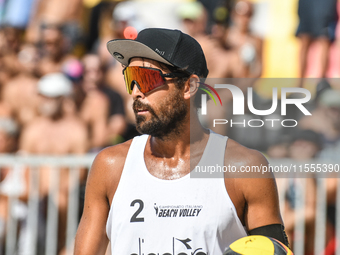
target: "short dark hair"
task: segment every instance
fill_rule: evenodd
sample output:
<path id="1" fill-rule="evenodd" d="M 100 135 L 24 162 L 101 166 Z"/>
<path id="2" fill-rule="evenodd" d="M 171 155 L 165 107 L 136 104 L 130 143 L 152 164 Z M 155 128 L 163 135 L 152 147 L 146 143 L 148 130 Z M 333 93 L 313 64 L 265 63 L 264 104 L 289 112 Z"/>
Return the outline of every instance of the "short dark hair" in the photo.
<path id="1" fill-rule="evenodd" d="M 162 63 L 159 62 L 160 66 L 164 69 L 168 69 L 171 72 L 181 72 L 187 74 L 187 76 L 183 77 L 179 77 L 175 79 L 175 85 L 177 89 L 183 89 L 184 86 L 186 81 L 189 79 L 192 74 L 188 72 L 184 69 L 179 68 L 175 67 Z M 198 90 L 195 95 L 194 99 L 194 106 L 197 108 L 201 108 L 201 95 L 205 93 L 203 90 Z M 209 97 L 208 100 L 210 99 Z M 201 76 L 200 78 L 202 78 Z"/>
<path id="2" fill-rule="evenodd" d="M 175 85 L 177 89 L 181 89 L 183 88 L 185 83 L 189 78 L 191 74 L 184 69 L 179 68 L 172 66 L 159 62 L 160 66 L 164 69 L 166 69 L 170 71 L 170 73 L 183 73 L 187 75 L 183 77 L 177 77 L 175 80 Z"/>

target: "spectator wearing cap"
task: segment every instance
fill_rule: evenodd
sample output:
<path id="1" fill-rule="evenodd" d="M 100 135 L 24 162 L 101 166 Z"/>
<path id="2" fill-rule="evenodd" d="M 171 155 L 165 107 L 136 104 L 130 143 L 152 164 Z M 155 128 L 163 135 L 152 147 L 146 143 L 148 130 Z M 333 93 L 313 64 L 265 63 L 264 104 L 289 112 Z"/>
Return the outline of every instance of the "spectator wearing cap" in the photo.
<path id="1" fill-rule="evenodd" d="M 189 35 L 195 38 L 198 36 L 202 35 L 206 35 L 206 30 L 208 15 L 206 10 L 201 2 L 196 1 L 194 2 L 187 2 L 180 5 L 177 11 L 178 12 L 178 16 L 181 18 L 184 29 Z"/>
<path id="2" fill-rule="evenodd" d="M 38 109 L 40 117 L 36 119 L 26 127 L 24 129 L 20 141 L 20 150 L 24 152 L 36 154 L 55 154 L 78 153 L 84 153 L 87 149 L 87 133 L 85 125 L 83 124 L 81 120 L 74 116 L 65 115 L 63 109 L 64 103 L 68 97 L 70 97 L 72 93 L 72 84 L 62 73 L 54 73 L 46 75 L 39 80 L 38 85 L 38 91 L 40 102 Z"/>
<path id="3" fill-rule="evenodd" d="M 63 107 L 64 107 L 67 100 L 72 95 L 73 89 L 71 81 L 60 73 L 54 73 L 43 76 L 38 83 L 38 91 L 40 102 L 38 109 L 41 115 L 24 128 L 19 143 L 20 153 L 31 154 L 65 155 L 68 154 L 84 154 L 88 149 L 88 135 L 86 126 L 76 115 L 65 114 Z M 54 202 L 58 204 L 59 216 L 58 241 L 58 250 L 61 251 L 64 247 L 65 243 L 67 204 L 68 191 L 70 188 L 68 182 L 61 182 L 59 192 L 59 200 Z M 47 197 L 49 190 L 50 171 L 48 167 L 42 167 L 40 173 L 40 193 L 42 198 Z M 60 168 L 60 176 L 61 180 L 67 180 L 68 176 L 68 169 Z M 85 176 L 82 172 L 81 179 Z"/>
<path id="4" fill-rule="evenodd" d="M 219 33 L 224 34 L 218 36 L 213 32 L 211 36 L 206 33 L 207 19 L 207 11 L 203 5 L 199 2 L 188 2 L 180 5 L 177 11 L 177 16 L 181 19 L 184 30 L 187 33 L 197 40 L 201 45 L 206 57 L 208 69 L 210 70 L 208 78 L 237 78 L 244 77 L 245 71 L 245 67 L 236 51 L 231 49 L 228 49 L 225 44 L 224 39 L 226 33 L 226 29 L 221 30 Z M 223 42 L 220 42 L 222 38 Z M 216 31 L 216 29 L 212 30 Z"/>
<path id="5" fill-rule="evenodd" d="M 185 31 L 199 42 L 206 57 L 207 65 L 209 70 L 209 74 L 208 78 L 243 78 L 246 70 L 245 64 L 244 66 L 239 55 L 235 50 L 227 48 L 225 44 L 225 38 L 227 27 L 222 26 L 218 25 L 214 26 L 213 30 L 211 35 L 208 35 L 205 30 L 207 21 L 207 11 L 201 2 L 188 2 L 180 5 L 177 11 L 178 16 L 181 20 Z M 228 114 L 227 108 L 224 108 L 219 111 L 214 111 L 207 116 L 207 121 L 212 123 L 214 119 L 224 119 Z M 226 100 L 224 101 L 227 105 L 231 99 L 229 92 L 226 90 L 221 90 L 220 95 Z M 225 125 L 218 125 L 214 128 L 215 132 L 223 134 L 227 131 Z M 226 19 L 226 15 L 221 19 Z M 226 12 L 226 8 L 222 10 Z"/>

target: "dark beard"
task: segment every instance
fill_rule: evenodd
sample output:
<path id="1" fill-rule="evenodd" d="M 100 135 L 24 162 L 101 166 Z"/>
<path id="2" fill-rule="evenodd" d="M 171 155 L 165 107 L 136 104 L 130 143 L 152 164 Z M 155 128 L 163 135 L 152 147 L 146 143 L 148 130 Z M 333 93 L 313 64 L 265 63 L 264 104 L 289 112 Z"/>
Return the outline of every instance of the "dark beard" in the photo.
<path id="1" fill-rule="evenodd" d="M 139 133 L 144 134 L 148 134 L 154 137 L 159 138 L 164 140 L 172 134 L 177 135 L 181 133 L 183 126 L 183 121 L 188 112 L 187 106 L 183 98 L 181 97 L 180 90 L 176 90 L 175 94 L 171 96 L 166 97 L 162 102 L 159 108 L 159 112 L 157 115 L 155 112 L 149 105 L 144 104 L 137 100 L 135 100 L 133 104 L 133 108 L 136 118 L 136 128 Z M 150 121 L 149 119 L 147 122 L 145 116 L 137 115 L 137 108 L 142 108 L 149 111 L 151 115 Z"/>

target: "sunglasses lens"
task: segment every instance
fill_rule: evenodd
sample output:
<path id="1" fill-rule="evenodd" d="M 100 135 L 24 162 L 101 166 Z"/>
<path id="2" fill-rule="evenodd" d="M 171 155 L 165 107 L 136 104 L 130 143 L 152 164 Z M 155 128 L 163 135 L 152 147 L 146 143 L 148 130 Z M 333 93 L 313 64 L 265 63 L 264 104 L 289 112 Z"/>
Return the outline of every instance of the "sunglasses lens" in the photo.
<path id="1" fill-rule="evenodd" d="M 133 79 L 131 79 L 132 77 L 132 72 L 131 68 L 127 67 L 124 70 L 124 77 L 126 88 L 128 93 L 131 94 L 132 92 L 132 83 Z"/>
<path id="2" fill-rule="evenodd" d="M 146 93 L 164 84 L 164 80 L 159 71 L 151 69 L 135 66 L 132 67 L 126 67 L 124 71 L 125 84 L 126 84 L 127 91 L 130 95 L 132 93 L 133 85 L 136 84 L 141 92 L 145 94 Z"/>

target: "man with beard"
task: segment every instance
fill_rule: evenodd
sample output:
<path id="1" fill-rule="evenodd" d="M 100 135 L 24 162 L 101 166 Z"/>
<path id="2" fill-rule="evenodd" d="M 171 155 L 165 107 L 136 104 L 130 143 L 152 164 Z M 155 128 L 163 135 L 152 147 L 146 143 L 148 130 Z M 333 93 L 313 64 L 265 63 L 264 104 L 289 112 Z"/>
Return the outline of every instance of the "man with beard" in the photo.
<path id="1" fill-rule="evenodd" d="M 136 116 L 137 130 L 144 134 L 122 144 L 107 148 L 100 152 L 94 162 L 87 181 L 84 210 L 76 238 L 75 251 L 76 255 L 95 254 L 104 254 L 110 240 L 111 254 L 222 254 L 232 242 L 248 234 L 257 234 L 271 236 L 287 244 L 279 209 L 275 179 L 271 178 L 235 178 L 231 175 L 220 178 L 190 178 L 190 172 L 198 165 L 230 165 L 240 169 L 241 166 L 268 166 L 267 160 L 260 153 L 246 148 L 232 140 L 214 133 L 202 127 L 199 122 L 197 112 L 197 100 L 189 100 L 197 98 L 199 79 L 207 77 L 208 72 L 204 55 L 200 45 L 191 37 L 177 30 L 151 28 L 141 31 L 135 40 L 113 40 L 108 43 L 108 49 L 113 56 L 125 66 L 124 75 L 128 92 L 134 98 L 133 109 Z"/>

